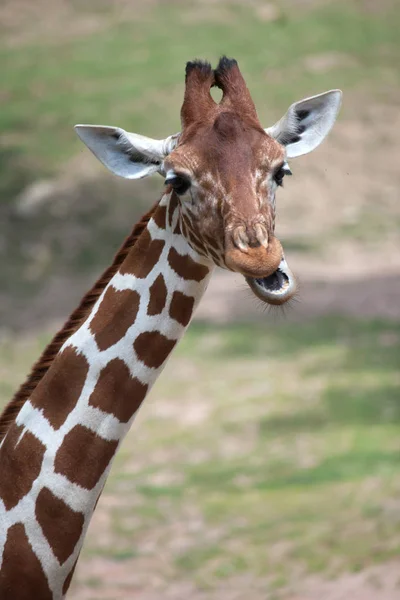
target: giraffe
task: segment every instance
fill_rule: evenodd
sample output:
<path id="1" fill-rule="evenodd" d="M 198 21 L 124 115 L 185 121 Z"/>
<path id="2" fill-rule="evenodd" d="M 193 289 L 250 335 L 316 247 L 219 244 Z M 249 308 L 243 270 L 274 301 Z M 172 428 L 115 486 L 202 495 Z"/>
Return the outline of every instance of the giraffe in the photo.
<path id="1" fill-rule="evenodd" d="M 287 263 L 279 240 L 275 236 L 275 193 L 290 170 L 287 160 L 315 149 L 332 128 L 341 104 L 341 91 L 333 90 L 292 104 L 279 122 L 264 131 L 259 122 L 255 107 L 236 61 L 222 56 L 216 69 L 206 62 L 196 60 L 186 64 L 185 92 L 181 113 L 182 131 L 163 140 L 155 140 L 114 127 L 81 125 L 75 127 L 80 138 L 104 165 L 116 174 L 133 180 L 157 172 L 164 176 L 166 186 L 161 199 L 134 228 L 114 260 L 40 357 L 28 378 L 0 417 L 0 596 L 2 600 L 61 599 L 67 593 L 92 514 L 106 482 L 112 461 L 140 406 L 165 365 L 167 358 L 185 331 L 216 265 L 242 274 L 255 295 L 268 304 L 284 304 L 296 293 L 295 279 Z M 222 89 L 222 100 L 216 104 L 209 91 L 213 85 Z"/>

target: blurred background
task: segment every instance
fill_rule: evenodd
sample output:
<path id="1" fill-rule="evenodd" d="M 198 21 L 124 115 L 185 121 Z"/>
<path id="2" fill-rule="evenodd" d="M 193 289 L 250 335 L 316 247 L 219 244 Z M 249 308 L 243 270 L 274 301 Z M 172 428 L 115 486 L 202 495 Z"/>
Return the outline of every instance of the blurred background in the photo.
<path id="1" fill-rule="evenodd" d="M 265 126 L 273 124 L 295 100 L 339 86 L 345 93 L 340 119 L 320 149 L 291 163 L 294 176 L 279 190 L 277 228 L 291 266 L 301 280 L 300 298 L 287 312 L 263 312 L 251 299 L 240 276 L 217 271 L 192 325 L 145 404 L 119 454 L 94 517 L 69 596 L 76 600 L 99 599 L 286 600 L 394 600 L 400 598 L 400 167 L 400 6 L 397 0 L 195 0 L 191 1 L 133 0 L 1 0 L 0 7 L 1 56 L 0 173 L 0 407 L 8 401 L 49 339 L 110 260 L 137 219 L 161 195 L 161 177 L 130 183 L 110 176 L 76 138 L 72 125 L 81 122 L 117 125 L 138 133 L 161 138 L 178 131 L 186 61 L 198 57 L 215 62 L 224 53 L 238 60 Z"/>

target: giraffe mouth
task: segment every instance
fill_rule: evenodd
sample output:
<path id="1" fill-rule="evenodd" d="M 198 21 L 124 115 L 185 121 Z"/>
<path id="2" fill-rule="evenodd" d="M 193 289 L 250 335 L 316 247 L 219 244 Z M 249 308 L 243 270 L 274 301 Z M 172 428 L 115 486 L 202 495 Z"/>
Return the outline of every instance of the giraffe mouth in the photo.
<path id="1" fill-rule="evenodd" d="M 296 292 L 297 287 L 295 278 L 288 265 L 284 257 L 283 257 L 277 270 L 269 276 L 262 278 L 254 278 L 246 277 L 246 281 L 256 296 L 264 302 L 268 304 L 277 305 L 283 304 L 292 298 Z"/>

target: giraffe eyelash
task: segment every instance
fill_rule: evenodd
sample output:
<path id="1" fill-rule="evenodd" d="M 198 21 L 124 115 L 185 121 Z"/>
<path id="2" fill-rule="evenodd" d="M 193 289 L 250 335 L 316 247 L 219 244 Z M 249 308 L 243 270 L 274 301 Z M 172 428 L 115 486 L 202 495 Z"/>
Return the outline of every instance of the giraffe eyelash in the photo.
<path id="1" fill-rule="evenodd" d="M 285 175 L 287 175 L 291 176 L 292 174 L 288 164 L 286 163 L 281 164 L 276 170 L 273 175 L 273 179 L 278 186 L 283 187 L 283 180 Z"/>
<path id="2" fill-rule="evenodd" d="M 185 176 L 179 175 L 168 176 L 164 183 L 167 185 L 172 185 L 173 189 L 178 195 L 182 195 L 186 193 L 189 189 L 191 187 L 191 183 L 189 179 Z"/>

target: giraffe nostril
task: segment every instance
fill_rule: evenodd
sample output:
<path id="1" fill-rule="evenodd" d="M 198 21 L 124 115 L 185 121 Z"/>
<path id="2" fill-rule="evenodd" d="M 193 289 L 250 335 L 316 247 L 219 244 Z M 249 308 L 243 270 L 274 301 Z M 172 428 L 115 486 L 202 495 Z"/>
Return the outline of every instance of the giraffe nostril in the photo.
<path id="1" fill-rule="evenodd" d="M 271 235 L 267 249 L 258 241 L 255 245 L 250 241 L 245 252 L 238 246 L 233 243 L 233 237 L 231 233 L 227 240 L 224 259 L 226 266 L 230 269 L 241 273 L 250 277 L 266 277 L 275 272 L 279 265 L 282 258 L 282 248 L 278 239 Z M 254 231 L 254 241 L 256 240 Z"/>
<path id="2" fill-rule="evenodd" d="M 255 225 L 255 235 L 257 240 L 263 247 L 268 248 L 269 239 L 268 236 L 268 232 L 264 225 L 263 225 L 259 223 Z"/>
<path id="3" fill-rule="evenodd" d="M 236 247 L 243 252 L 247 253 L 249 249 L 249 245 L 250 241 L 244 226 L 239 226 L 235 228 L 232 234 L 233 241 Z"/>
<path id="4" fill-rule="evenodd" d="M 262 246 L 266 249 L 268 248 L 269 240 L 268 232 L 265 226 L 259 222 L 253 226 L 247 227 L 243 225 L 237 226 L 232 233 L 233 244 L 241 251 L 245 253 L 248 253 L 250 249 L 254 249 Z"/>

